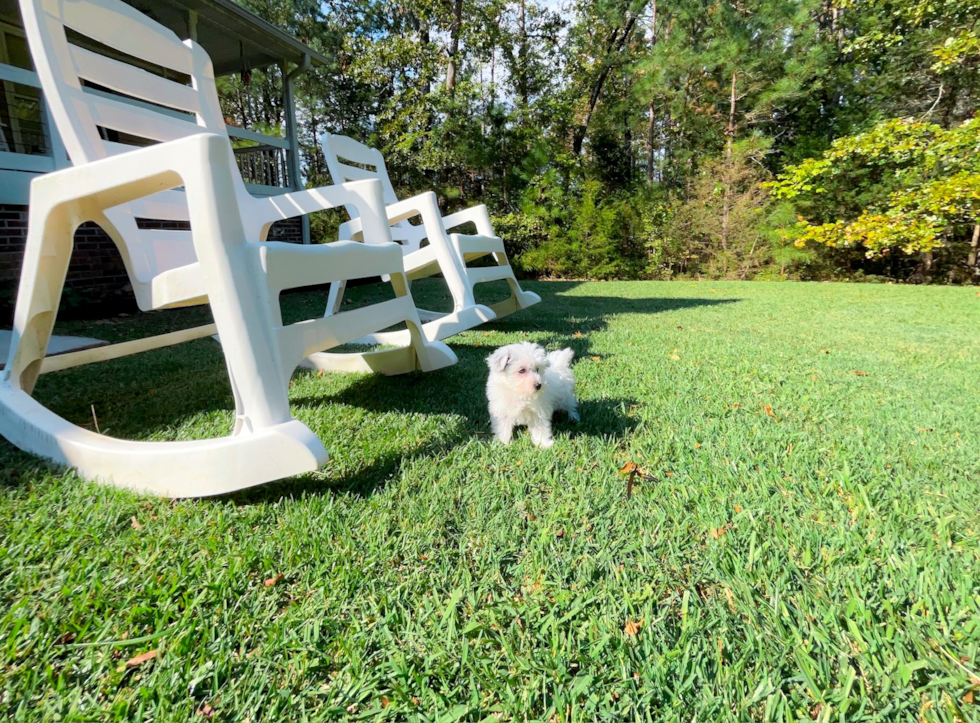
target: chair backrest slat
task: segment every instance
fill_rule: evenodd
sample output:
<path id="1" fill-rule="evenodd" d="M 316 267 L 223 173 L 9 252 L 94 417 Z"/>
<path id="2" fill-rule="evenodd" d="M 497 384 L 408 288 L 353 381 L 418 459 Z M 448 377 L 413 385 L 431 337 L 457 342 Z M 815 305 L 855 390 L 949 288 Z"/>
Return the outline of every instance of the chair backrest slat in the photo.
<path id="1" fill-rule="evenodd" d="M 338 184 L 348 181 L 378 179 L 382 182 L 384 203 L 395 204 L 398 200 L 389 177 L 383 156 L 379 151 L 346 136 L 327 133 L 320 139 L 333 183 Z M 373 166 L 374 171 L 345 163 L 344 160 L 364 166 Z M 356 210 L 348 206 L 347 211 L 356 218 Z"/>
<path id="2" fill-rule="evenodd" d="M 343 182 L 352 181 L 368 180 L 378 178 L 378 172 L 349 165 L 347 164 L 339 163 L 338 168 L 343 177 Z"/>
<path id="3" fill-rule="evenodd" d="M 94 2 L 90 0 L 36 0 L 30 4 L 42 6 L 45 13 L 62 25 L 103 45 L 152 64 L 190 75 L 194 66 L 184 43 L 172 32 L 131 6 L 121 2 Z"/>
<path id="4" fill-rule="evenodd" d="M 147 253 L 151 255 L 156 265 L 165 269 L 175 268 L 196 262 L 196 258 L 194 253 L 191 235 L 188 231 L 158 229 L 142 230 L 143 238 Z"/>
<path id="5" fill-rule="evenodd" d="M 156 113 L 147 109 L 104 96 L 98 97 L 88 93 L 84 94 L 91 97 L 86 99 L 92 119 L 99 128 L 109 129 L 147 140 L 162 142 L 176 140 L 201 131 L 197 126 L 163 113 Z M 194 129 L 192 133 L 188 133 L 189 127 Z M 131 145 L 128 150 L 134 150 Z"/>
<path id="6" fill-rule="evenodd" d="M 176 34 L 120 0 L 20 0 L 24 25 L 36 67 L 52 115 L 74 165 L 80 165 L 132 150 L 137 146 L 173 140 L 203 132 L 227 135 L 220 109 L 211 61 L 204 49 L 192 40 L 182 41 Z M 136 204 L 111 209 L 104 214 L 114 227 L 110 235 L 116 238 L 133 284 L 148 284 L 155 275 L 195 261 L 192 239 L 184 232 L 166 243 L 166 253 L 160 253 L 160 234 L 138 229 L 135 212 L 158 208 L 166 219 L 186 218 L 186 200 L 182 193 L 171 193 Z M 236 193 L 248 195 L 235 166 Z M 186 244 L 184 250 L 175 250 L 178 243 Z"/>
<path id="7" fill-rule="evenodd" d="M 335 134 L 329 134 L 329 138 L 332 151 L 338 158 L 344 158 L 350 161 L 365 165 L 375 165 L 377 153 L 376 150 L 349 137 Z"/>
<path id="8" fill-rule="evenodd" d="M 327 133 L 320 140 L 333 183 L 343 183 L 348 181 L 378 179 L 382 182 L 383 198 L 386 205 L 391 205 L 398 201 L 381 152 L 346 136 Z M 407 219 L 391 226 L 392 239 L 401 244 L 404 255 L 419 249 L 425 236 L 424 226 L 413 226 Z M 351 206 L 346 206 L 348 212 L 352 218 L 357 218 L 357 210 Z M 372 166 L 374 170 L 364 168 L 360 166 Z"/>
<path id="9" fill-rule="evenodd" d="M 159 76 L 137 67 L 108 57 L 79 46 L 70 46 L 70 51 L 79 77 L 85 80 L 131 97 L 194 114 L 200 112 L 200 103 L 197 91 L 191 87 Z"/>

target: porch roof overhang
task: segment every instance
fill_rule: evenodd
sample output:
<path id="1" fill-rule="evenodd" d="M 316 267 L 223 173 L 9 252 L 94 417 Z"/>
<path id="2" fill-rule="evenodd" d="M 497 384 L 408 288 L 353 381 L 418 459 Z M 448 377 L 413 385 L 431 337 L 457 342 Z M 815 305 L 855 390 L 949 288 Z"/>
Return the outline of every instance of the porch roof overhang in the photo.
<path id="1" fill-rule="evenodd" d="M 301 66 L 306 56 L 313 67 L 328 64 L 328 59 L 295 38 L 230 0 L 124 0 L 129 4 L 169 28 L 182 38 L 191 37 L 190 14 L 197 13 L 197 40 L 210 55 L 217 75 L 225 75 L 241 71 L 243 66 L 242 49 L 250 67 L 254 69 L 284 62 Z"/>

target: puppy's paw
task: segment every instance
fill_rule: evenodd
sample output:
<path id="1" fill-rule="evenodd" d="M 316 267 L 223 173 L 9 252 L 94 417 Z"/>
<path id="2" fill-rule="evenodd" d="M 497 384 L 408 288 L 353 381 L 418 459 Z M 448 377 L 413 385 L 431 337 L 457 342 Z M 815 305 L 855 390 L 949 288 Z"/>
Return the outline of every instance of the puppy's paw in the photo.
<path id="1" fill-rule="evenodd" d="M 508 436 L 496 435 L 495 437 L 498 442 L 504 445 L 511 445 L 512 438 L 509 434 Z"/>
<path id="2" fill-rule="evenodd" d="M 580 414 L 576 411 L 571 411 L 568 415 L 570 421 L 577 423 L 581 421 Z"/>
<path id="3" fill-rule="evenodd" d="M 554 446 L 554 440 L 550 437 L 534 441 L 534 445 L 542 449 L 548 449 Z"/>

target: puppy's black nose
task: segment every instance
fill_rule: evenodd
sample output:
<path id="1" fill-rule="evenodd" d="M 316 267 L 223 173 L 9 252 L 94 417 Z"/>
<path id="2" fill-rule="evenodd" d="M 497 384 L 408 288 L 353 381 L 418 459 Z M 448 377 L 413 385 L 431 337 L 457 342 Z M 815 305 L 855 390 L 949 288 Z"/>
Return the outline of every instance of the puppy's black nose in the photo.
<path id="1" fill-rule="evenodd" d="M 535 383 L 535 390 L 537 391 L 541 389 L 542 388 L 542 384 L 540 382 L 536 382 L 538 383 Z"/>

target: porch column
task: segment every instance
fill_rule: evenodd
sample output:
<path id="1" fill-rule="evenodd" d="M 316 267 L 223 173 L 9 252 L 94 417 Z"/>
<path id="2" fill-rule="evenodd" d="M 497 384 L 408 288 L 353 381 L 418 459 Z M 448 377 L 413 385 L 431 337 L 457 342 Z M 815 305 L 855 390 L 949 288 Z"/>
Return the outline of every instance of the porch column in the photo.
<path id="1" fill-rule="evenodd" d="M 287 170 L 289 175 L 291 188 L 297 191 L 302 189 L 300 154 L 298 138 L 296 113 L 293 89 L 293 79 L 305 72 L 310 66 L 310 55 L 304 55 L 303 62 L 291 71 L 287 73 L 287 61 L 283 60 L 280 65 L 283 78 L 283 106 L 285 111 L 287 139 L 289 146 L 287 158 Z M 304 215 L 301 219 L 303 244 L 311 243 L 309 217 Z"/>

